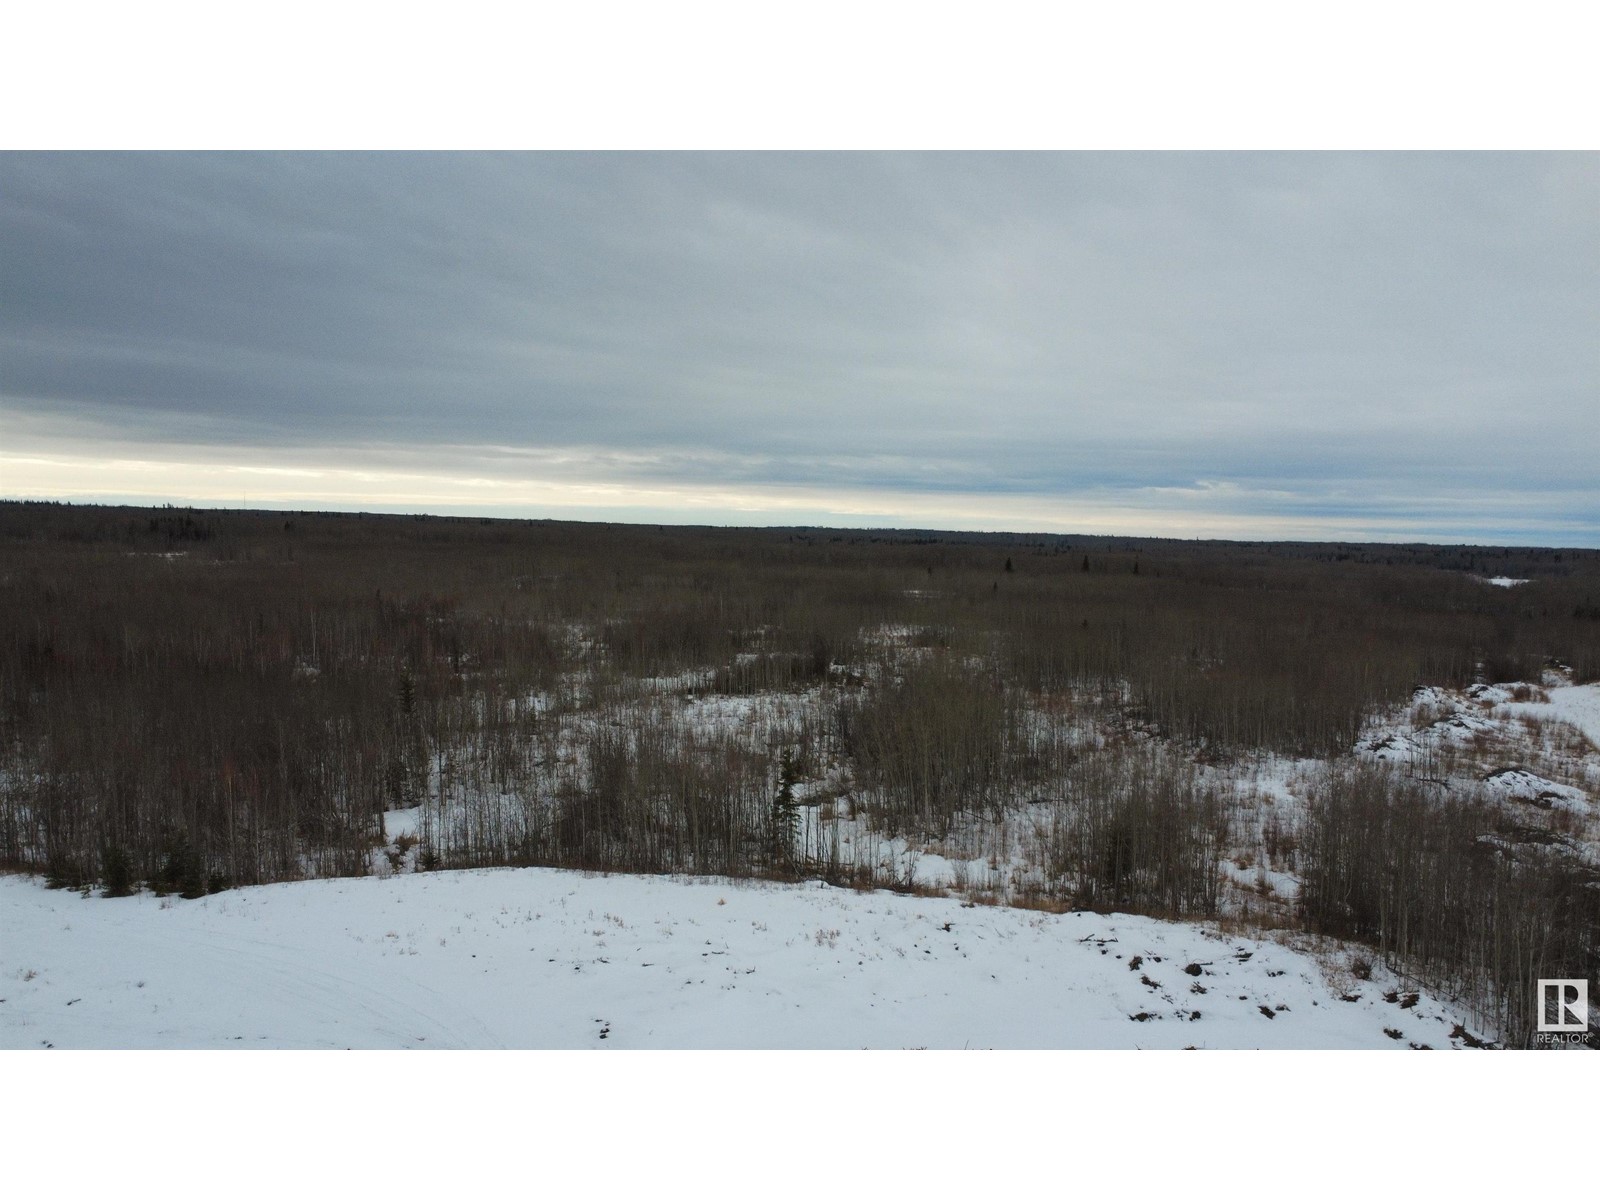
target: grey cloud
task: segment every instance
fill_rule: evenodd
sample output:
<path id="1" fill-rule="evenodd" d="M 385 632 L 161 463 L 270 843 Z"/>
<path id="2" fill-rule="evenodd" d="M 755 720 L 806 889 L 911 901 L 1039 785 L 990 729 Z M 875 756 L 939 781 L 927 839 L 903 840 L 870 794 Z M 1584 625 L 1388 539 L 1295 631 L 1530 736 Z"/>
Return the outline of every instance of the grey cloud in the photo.
<path id="1" fill-rule="evenodd" d="M 631 478 L 1027 495 L 1174 489 L 1175 504 L 1203 481 L 1234 482 L 1250 504 L 1341 516 L 1375 502 L 1422 533 L 1454 522 L 1453 497 L 1500 496 L 1507 514 L 1541 502 L 1548 525 L 1596 542 L 1594 465 L 1600 450 L 1600 156 L 1484 154 L 1098 154 L 0 155 L 0 404 L 10 420 L 87 422 L 135 444 L 185 442 L 303 454 L 318 448 L 591 447 L 623 456 L 591 467 Z M 523 465 L 502 453 L 490 465 L 512 478 Z"/>

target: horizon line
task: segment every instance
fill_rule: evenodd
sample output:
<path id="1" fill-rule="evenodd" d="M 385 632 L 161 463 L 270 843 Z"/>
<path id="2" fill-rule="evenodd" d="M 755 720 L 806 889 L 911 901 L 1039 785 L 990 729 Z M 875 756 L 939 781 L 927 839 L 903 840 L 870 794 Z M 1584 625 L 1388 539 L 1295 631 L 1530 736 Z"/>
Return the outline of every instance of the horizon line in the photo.
<path id="1" fill-rule="evenodd" d="M 482 512 L 457 512 L 402 509 L 336 509 L 289 507 L 236 507 L 168 501 L 146 502 L 0 496 L 0 505 L 37 506 L 84 509 L 174 510 L 248 516 L 283 514 L 327 517 L 443 520 L 457 522 L 606 526 L 665 530 L 753 532 L 815 531 L 853 535 L 881 534 L 1066 539 L 1077 538 L 1184 544 L 1212 544 L 1250 546 L 1344 546 L 1401 548 L 1413 547 L 1539 551 L 1600 555 L 1600 547 L 1537 543 L 1523 544 L 1469 541 L 1325 539 L 1311 538 L 1231 538 L 1111 532 L 986 529 L 926 526 L 794 524 L 747 524 L 646 519 L 609 519 L 548 516 L 495 515 Z"/>

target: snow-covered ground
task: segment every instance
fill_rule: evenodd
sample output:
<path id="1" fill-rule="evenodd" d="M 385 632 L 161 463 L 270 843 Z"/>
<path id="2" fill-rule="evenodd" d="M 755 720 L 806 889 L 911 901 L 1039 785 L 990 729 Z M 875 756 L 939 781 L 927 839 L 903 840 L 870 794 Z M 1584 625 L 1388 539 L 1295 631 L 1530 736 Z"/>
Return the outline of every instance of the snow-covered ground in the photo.
<path id="1" fill-rule="evenodd" d="M 628 1048 L 1083 1047 L 1449 1048 L 1460 1015 L 1427 994 L 1418 997 L 1378 966 L 1365 982 L 1350 975 L 1347 951 L 1310 952 L 1190 925 L 1119 915 L 1055 914 L 819 886 L 581 874 L 547 869 L 506 869 L 291 883 L 233 891 L 198 900 L 88 899 L 20 877 L 0 878 L 0 1044 L 7 1048 Z"/>
<path id="2" fill-rule="evenodd" d="M 1549 706 L 1554 716 L 1580 730 L 1595 747 L 1600 747 L 1600 684 L 1592 684 L 1584 686 L 1551 687 L 1547 692 Z"/>
<path id="3" fill-rule="evenodd" d="M 1586 796 L 1585 787 L 1600 780 L 1600 684 L 1573 686 L 1564 677 L 1550 672 L 1541 686 L 1476 684 L 1461 690 L 1434 687 L 1420 688 L 1406 707 L 1374 717 L 1355 746 L 1358 755 L 1399 764 L 1441 764 L 1470 773 L 1470 779 L 1492 782 L 1494 776 L 1514 767 L 1527 775 L 1529 768 L 1571 776 L 1567 790 L 1580 807 L 1593 808 L 1593 794 Z"/>

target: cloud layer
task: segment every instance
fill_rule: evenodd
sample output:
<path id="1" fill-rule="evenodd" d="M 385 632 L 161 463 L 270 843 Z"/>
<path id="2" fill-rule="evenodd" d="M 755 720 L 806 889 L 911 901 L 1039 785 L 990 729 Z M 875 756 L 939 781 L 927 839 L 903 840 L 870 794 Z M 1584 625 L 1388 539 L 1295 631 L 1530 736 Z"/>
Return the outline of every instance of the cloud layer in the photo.
<path id="1" fill-rule="evenodd" d="M 386 154 L 0 155 L 0 493 L 752 523 L 890 524 L 1247 536 L 1418 538 L 1600 546 L 1600 156 L 1587 154 Z"/>

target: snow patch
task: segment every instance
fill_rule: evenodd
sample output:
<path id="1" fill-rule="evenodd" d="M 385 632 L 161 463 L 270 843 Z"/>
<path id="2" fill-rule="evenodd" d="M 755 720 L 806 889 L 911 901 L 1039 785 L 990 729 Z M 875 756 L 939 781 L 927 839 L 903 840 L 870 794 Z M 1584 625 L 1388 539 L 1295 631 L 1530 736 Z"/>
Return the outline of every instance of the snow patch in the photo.
<path id="1" fill-rule="evenodd" d="M 1482 781 L 1486 789 L 1505 798 L 1547 809 L 1556 809 L 1581 815 L 1590 812 L 1590 802 L 1585 792 L 1577 788 L 1552 781 L 1523 768 L 1506 768 L 1492 773 Z"/>

